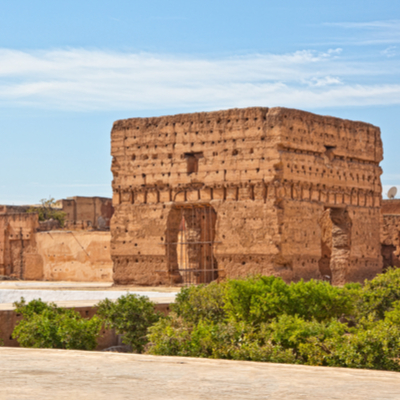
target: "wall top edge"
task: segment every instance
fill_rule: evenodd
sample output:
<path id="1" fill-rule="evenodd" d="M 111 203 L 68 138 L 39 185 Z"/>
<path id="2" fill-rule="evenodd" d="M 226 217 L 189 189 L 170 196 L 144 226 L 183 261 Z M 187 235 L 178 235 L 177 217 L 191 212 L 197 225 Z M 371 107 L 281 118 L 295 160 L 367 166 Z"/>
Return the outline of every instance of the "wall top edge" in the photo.
<path id="1" fill-rule="evenodd" d="M 334 125 L 341 124 L 357 126 L 363 126 L 380 130 L 379 128 L 369 123 L 360 121 L 354 121 L 331 116 L 327 116 L 313 113 L 306 111 L 281 107 L 275 107 L 271 108 L 263 107 L 250 107 L 248 108 L 236 108 L 224 110 L 205 112 L 187 113 L 171 115 L 167 115 L 154 117 L 139 117 L 123 119 L 115 121 L 113 125 L 113 130 L 128 128 L 135 124 L 156 124 L 162 122 L 176 123 L 183 122 L 200 122 L 205 119 L 209 119 L 214 121 L 219 119 L 223 120 L 236 117 L 236 118 L 243 119 L 254 117 L 271 118 L 280 118 L 284 119 L 291 118 L 302 118 L 308 120 L 313 120 L 320 123 L 323 122 Z"/>

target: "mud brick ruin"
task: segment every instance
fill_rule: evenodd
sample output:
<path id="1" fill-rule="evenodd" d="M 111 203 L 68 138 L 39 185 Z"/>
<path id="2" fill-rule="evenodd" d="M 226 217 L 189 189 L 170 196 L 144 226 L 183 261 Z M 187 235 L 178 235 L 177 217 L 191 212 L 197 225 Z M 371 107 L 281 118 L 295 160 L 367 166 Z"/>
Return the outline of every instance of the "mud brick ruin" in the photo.
<path id="1" fill-rule="evenodd" d="M 381 239 L 383 263 L 383 268 L 384 270 L 390 267 L 400 268 L 400 200 L 396 199 L 392 199 L 390 200 L 383 200 L 382 204 Z"/>
<path id="2" fill-rule="evenodd" d="M 144 285 L 207 282 L 220 278 L 259 274 L 280 276 L 287 281 L 312 278 L 329 280 L 334 284 L 371 278 L 382 270 L 380 235 L 381 201 L 380 163 L 383 153 L 379 128 L 370 124 L 317 115 L 301 111 L 282 108 L 249 108 L 205 113 L 185 114 L 154 118 L 134 118 L 115 122 L 112 131 L 113 202 L 116 210 L 111 223 L 111 254 L 114 264 L 114 282 L 121 284 L 135 283 Z"/>
<path id="3" fill-rule="evenodd" d="M 58 281 L 62 280 L 83 281 L 112 281 L 112 262 L 110 256 L 110 233 L 108 228 L 113 211 L 111 199 L 99 197 L 73 197 L 58 201 L 59 210 L 65 212 L 66 217 L 65 226 L 61 227 L 58 221 L 54 220 L 40 221 L 37 213 L 28 212 L 31 206 L 14 206 L 0 205 L 0 280 L 5 277 L 28 280 L 37 280 Z"/>

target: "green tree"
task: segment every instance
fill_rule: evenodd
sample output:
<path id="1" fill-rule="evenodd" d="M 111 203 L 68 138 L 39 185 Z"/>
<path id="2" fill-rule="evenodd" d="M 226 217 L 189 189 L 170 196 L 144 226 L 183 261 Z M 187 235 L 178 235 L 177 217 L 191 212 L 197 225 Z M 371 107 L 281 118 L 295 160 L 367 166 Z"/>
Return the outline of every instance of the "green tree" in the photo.
<path id="1" fill-rule="evenodd" d="M 394 306 L 395 302 L 400 301 L 400 269 L 394 269 L 392 268 L 381 274 L 372 280 L 366 281 L 362 290 L 361 296 L 360 311 L 362 316 L 367 317 L 369 314 L 374 313 L 377 319 L 383 319 L 385 315 L 385 312 L 390 311 Z"/>
<path id="2" fill-rule="evenodd" d="M 62 211 L 55 207 L 56 203 L 54 198 L 47 199 L 40 199 L 41 205 L 39 206 L 32 206 L 26 211 L 29 213 L 37 213 L 40 221 L 46 221 L 51 219 L 59 221 L 61 227 L 63 227 L 65 223 L 66 213 Z"/>
<path id="3" fill-rule="evenodd" d="M 181 290 L 177 295 L 175 301 L 171 306 L 171 310 L 175 312 L 177 316 L 182 318 L 187 322 L 193 323 L 195 324 L 202 320 L 217 322 L 222 321 L 227 317 L 224 308 L 224 300 L 226 285 L 227 284 L 214 282 L 207 285 L 203 285 L 187 287 L 182 288 Z"/>
<path id="4" fill-rule="evenodd" d="M 141 296 L 134 294 L 128 294 L 119 298 L 114 302 L 106 299 L 97 304 L 98 309 L 97 313 L 104 321 L 106 325 L 115 330 L 117 334 L 123 335 L 122 342 L 132 347 L 133 351 L 141 353 L 148 341 L 147 335 L 147 331 L 149 327 L 158 321 L 160 317 L 160 313 L 155 310 L 155 303 L 151 302 L 146 296 Z"/>
<path id="5" fill-rule="evenodd" d="M 16 306 L 15 312 L 22 315 L 22 319 L 14 329 L 12 337 L 17 340 L 22 347 L 49 348 L 87 350 L 93 350 L 97 345 L 97 339 L 100 333 L 102 322 L 99 318 L 95 316 L 89 320 L 81 317 L 79 313 L 73 310 L 59 308 L 54 303 L 46 304 L 39 299 L 26 303 L 22 297 L 21 301 L 13 304 Z"/>

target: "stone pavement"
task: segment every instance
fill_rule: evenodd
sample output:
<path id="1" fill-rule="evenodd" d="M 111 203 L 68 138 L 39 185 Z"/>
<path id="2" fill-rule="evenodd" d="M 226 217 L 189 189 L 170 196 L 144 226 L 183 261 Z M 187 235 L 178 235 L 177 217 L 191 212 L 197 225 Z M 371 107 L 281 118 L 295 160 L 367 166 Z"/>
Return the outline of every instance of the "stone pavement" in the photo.
<path id="1" fill-rule="evenodd" d="M 0 281 L 0 311 L 10 310 L 14 309 L 13 302 L 18 301 L 23 297 L 28 302 L 34 299 L 41 299 L 46 302 L 54 302 L 60 307 L 72 308 L 73 307 L 94 307 L 101 300 L 107 298 L 111 300 L 115 300 L 121 296 L 129 293 L 147 296 L 151 300 L 157 304 L 169 304 L 174 302 L 176 293 L 181 289 L 177 287 L 151 287 L 129 286 L 115 286 L 111 283 L 69 282 L 18 281 Z"/>
<path id="2" fill-rule="evenodd" d="M 222 400 L 226 399 L 315 400 L 343 399 L 350 400 L 400 400 L 400 374 L 391 372 L 315 367 L 248 362 L 123 354 L 53 350 L 6 348 L 0 349 L 0 400 L 61 400 L 65 399 L 72 400 L 90 399 L 103 400 L 133 399 L 137 400 L 192 399 Z"/>

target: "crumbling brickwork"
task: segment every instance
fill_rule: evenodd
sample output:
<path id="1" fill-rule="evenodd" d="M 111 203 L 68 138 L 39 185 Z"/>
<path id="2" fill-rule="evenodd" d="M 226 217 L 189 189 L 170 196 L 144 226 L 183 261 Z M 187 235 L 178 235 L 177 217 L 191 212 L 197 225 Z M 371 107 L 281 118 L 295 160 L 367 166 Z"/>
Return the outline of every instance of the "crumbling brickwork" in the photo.
<path id="1" fill-rule="evenodd" d="M 58 221 L 54 220 L 40 221 L 37 213 L 28 213 L 29 206 L 6 206 L 0 205 L 0 276 L 12 276 L 19 279 L 35 280 L 103 281 L 108 282 L 112 280 L 112 262 L 110 256 L 110 233 L 108 227 L 113 211 L 111 199 L 99 197 L 75 197 L 59 202 L 66 214 L 66 226 L 62 230 Z"/>
<path id="2" fill-rule="evenodd" d="M 9 214 L 0 214 L 0 275 L 11 276 L 22 279 L 42 279 L 42 261 L 36 252 L 36 239 L 35 235 L 38 225 L 38 218 L 37 214 L 20 213 L 13 213 Z"/>
<path id="3" fill-rule="evenodd" d="M 135 118 L 115 122 L 112 131 L 112 145 L 113 199 L 115 211 L 111 224 L 111 253 L 114 264 L 115 283 L 160 284 L 185 281 L 182 271 L 188 267 L 195 272 L 190 279 L 199 282 L 225 277 L 236 277 L 251 274 L 277 275 L 288 281 L 313 278 L 330 280 L 335 284 L 371 278 L 382 269 L 379 229 L 380 225 L 382 144 L 379 129 L 369 124 L 321 116 L 301 111 L 281 108 L 249 108 L 206 113 L 186 114 L 154 118 Z M 203 269 L 215 271 L 207 274 L 198 273 Z"/>
<path id="4" fill-rule="evenodd" d="M 107 230 L 110 226 L 110 221 L 114 210 L 113 209 L 111 198 L 97 197 L 90 197 L 76 196 L 65 199 L 59 200 L 58 204 L 64 213 L 66 213 L 65 224 L 66 228 L 74 230 L 81 229 L 90 229 Z"/>
<path id="5" fill-rule="evenodd" d="M 389 200 L 383 200 L 381 209 L 382 213 L 381 226 L 381 242 L 382 246 L 383 268 L 393 267 L 400 268 L 400 200 L 396 199 Z"/>

